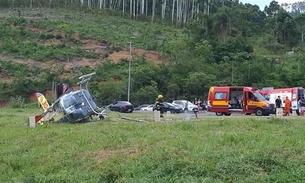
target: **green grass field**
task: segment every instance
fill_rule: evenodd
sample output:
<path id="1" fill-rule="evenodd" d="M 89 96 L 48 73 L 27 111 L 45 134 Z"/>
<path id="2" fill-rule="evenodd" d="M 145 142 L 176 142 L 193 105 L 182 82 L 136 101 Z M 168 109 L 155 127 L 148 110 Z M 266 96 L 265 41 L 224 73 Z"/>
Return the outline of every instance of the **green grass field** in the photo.
<path id="1" fill-rule="evenodd" d="M 153 122 L 153 114 L 135 112 L 131 114 L 122 114 L 122 116 L 146 120 L 146 122 L 136 122 L 120 119 L 116 112 L 108 112 L 109 117 L 105 120 L 78 124 L 68 124 L 46 123 L 31 129 L 28 125 L 28 117 L 39 113 L 40 109 L 24 109 L 0 108 L 0 182 L 135 182 L 241 182 L 305 182 L 305 155 L 304 150 L 305 128 L 304 119 L 300 117 L 278 119 L 262 117 L 203 117 L 197 120 L 192 116 L 191 121 L 185 121 L 177 115 L 166 117 L 173 119 L 166 122 Z"/>

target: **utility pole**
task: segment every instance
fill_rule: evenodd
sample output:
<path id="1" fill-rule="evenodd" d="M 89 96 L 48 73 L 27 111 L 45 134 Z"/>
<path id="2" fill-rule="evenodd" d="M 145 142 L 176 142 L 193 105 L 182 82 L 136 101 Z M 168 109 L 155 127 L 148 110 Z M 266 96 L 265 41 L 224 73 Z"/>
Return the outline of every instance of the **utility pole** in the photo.
<path id="1" fill-rule="evenodd" d="M 131 70 L 132 54 L 132 39 L 135 37 L 132 37 L 129 43 L 129 55 L 130 59 L 129 57 L 128 73 L 128 95 L 127 100 L 129 103 L 130 98 L 130 94 L 131 80 Z"/>
<path id="2" fill-rule="evenodd" d="M 300 58 L 301 54 L 299 52 L 298 59 L 298 72 L 300 72 Z"/>
<path id="3" fill-rule="evenodd" d="M 127 100 L 129 103 L 130 95 L 130 89 L 131 75 L 131 64 L 132 58 L 131 49 L 132 41 L 130 41 L 129 44 L 129 56 L 130 56 L 129 60 L 128 75 L 128 96 Z"/>
<path id="4" fill-rule="evenodd" d="M 249 64 L 248 67 L 249 65 L 248 70 L 248 79 L 250 79 L 250 73 L 251 75 L 250 71 L 251 67 L 250 66 L 250 60 L 248 60 Z"/>
<path id="5" fill-rule="evenodd" d="M 231 76 L 231 84 L 233 87 L 233 61 L 232 59 L 232 63 Z"/>

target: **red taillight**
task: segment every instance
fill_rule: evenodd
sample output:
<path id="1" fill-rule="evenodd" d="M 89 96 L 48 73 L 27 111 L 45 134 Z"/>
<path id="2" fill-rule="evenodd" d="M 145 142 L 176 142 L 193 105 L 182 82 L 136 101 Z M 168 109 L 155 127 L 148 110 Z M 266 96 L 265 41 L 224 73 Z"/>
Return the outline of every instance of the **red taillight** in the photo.
<path id="1" fill-rule="evenodd" d="M 126 108 L 126 106 L 124 105 L 121 107 Z"/>

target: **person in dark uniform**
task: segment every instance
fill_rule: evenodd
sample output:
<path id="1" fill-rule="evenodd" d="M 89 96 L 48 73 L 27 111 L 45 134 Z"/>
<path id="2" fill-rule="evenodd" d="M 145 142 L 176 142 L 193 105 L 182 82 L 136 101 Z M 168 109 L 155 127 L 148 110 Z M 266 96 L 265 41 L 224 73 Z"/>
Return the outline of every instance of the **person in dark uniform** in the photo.
<path id="1" fill-rule="evenodd" d="M 164 118 L 163 117 L 163 112 L 164 114 L 163 107 L 163 96 L 162 95 L 158 95 L 157 99 L 156 100 L 156 104 L 155 104 L 157 112 L 158 111 L 160 111 L 160 117 Z"/>
<path id="2" fill-rule="evenodd" d="M 279 95 L 278 97 L 275 101 L 276 105 L 276 108 L 281 108 L 282 106 L 282 101 Z"/>

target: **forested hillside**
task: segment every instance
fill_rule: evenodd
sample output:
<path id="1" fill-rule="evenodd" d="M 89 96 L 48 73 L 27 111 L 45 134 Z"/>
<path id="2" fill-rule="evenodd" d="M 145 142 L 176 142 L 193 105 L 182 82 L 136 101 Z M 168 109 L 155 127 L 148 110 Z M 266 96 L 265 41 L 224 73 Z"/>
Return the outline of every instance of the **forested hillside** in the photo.
<path id="1" fill-rule="evenodd" d="M 97 74 L 90 86 L 93 93 L 101 104 L 108 104 L 114 100 L 127 98 L 128 70 L 128 62 L 132 59 L 131 80 L 131 101 L 135 104 L 153 102 L 158 93 L 162 93 L 167 100 L 182 98 L 205 98 L 209 87 L 213 85 L 243 85 L 259 87 L 270 86 L 276 87 L 305 86 L 304 65 L 304 49 L 305 25 L 304 2 L 280 5 L 274 0 L 263 12 L 255 5 L 240 3 L 236 0 L 161 0 L 61 0 L 0 0 L 1 13 L 0 32 L 0 100 L 6 100 L 12 97 L 22 97 L 26 99 L 36 91 L 44 92 L 51 89 L 53 82 L 65 82 L 71 84 L 75 83 L 79 75 L 95 71 Z M 129 46 L 131 46 L 131 58 L 129 54 Z"/>

